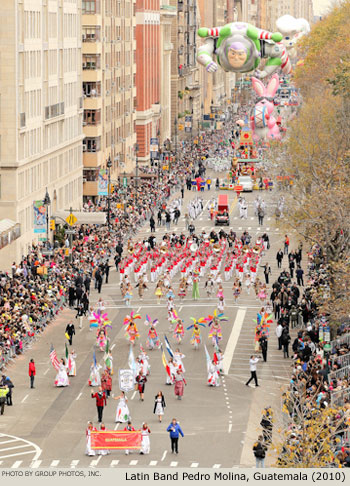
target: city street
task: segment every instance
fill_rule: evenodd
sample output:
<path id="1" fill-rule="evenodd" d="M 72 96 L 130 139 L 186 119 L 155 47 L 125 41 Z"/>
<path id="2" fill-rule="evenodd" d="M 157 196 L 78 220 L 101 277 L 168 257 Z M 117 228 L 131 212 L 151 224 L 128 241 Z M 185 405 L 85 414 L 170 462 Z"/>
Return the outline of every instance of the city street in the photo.
<path id="1" fill-rule="evenodd" d="M 141 467 L 208 467 L 213 468 L 247 466 L 255 464 L 252 445 L 257 438 L 262 409 L 270 405 L 279 407 L 280 388 L 290 380 L 290 361 L 284 360 L 282 352 L 278 351 L 274 322 L 271 327 L 267 363 L 260 361 L 258 367 L 259 388 L 244 386 L 249 376 L 249 357 L 254 351 L 254 318 L 261 307 L 253 289 L 248 296 L 245 288 L 235 305 L 232 293 L 233 278 L 226 283 L 223 278 L 227 322 L 222 323 L 223 337 L 220 346 L 224 353 L 224 375 L 221 387 L 208 387 L 204 342 L 212 356 L 212 345 L 207 338 L 208 330 L 202 330 L 203 340 L 199 350 L 194 350 L 190 343 L 191 332 L 187 331 L 180 347 L 185 356 L 184 362 L 187 384 L 182 402 L 175 399 L 173 386 L 165 385 L 166 373 L 162 363 L 160 350 L 149 351 L 151 370 L 146 386 L 144 403 L 140 401 L 137 392 L 128 393 L 128 403 L 134 428 L 138 428 L 146 421 L 151 430 L 150 440 L 151 446 L 150 454 L 141 456 L 136 452 L 127 456 L 121 451 L 93 458 L 85 456 L 85 431 L 88 420 L 97 421 L 96 407 L 88 382 L 95 341 L 95 331 L 89 331 L 89 321 L 84 318 L 82 330 L 75 324 L 77 334 L 73 339 L 73 347 L 77 354 L 77 376 L 72 378 L 70 387 L 61 389 L 53 386 L 55 372 L 49 360 L 50 344 L 54 344 L 59 358 L 64 355 L 65 326 L 75 313 L 67 308 L 47 329 L 43 335 L 24 355 L 17 358 L 7 371 L 15 386 L 13 407 L 7 407 L 0 424 L 0 467 L 104 467 L 134 466 Z M 239 235 L 247 229 L 254 240 L 265 232 L 269 234 L 271 247 L 263 258 L 261 264 L 269 262 L 272 272 L 269 289 L 277 276 L 276 253 L 283 245 L 284 234 L 275 226 L 274 209 L 274 192 L 260 192 L 266 203 L 267 211 L 263 226 L 259 228 L 253 202 L 258 192 L 244 194 L 248 203 L 248 220 L 239 219 L 236 194 L 227 190 L 229 196 L 231 227 Z M 113 265 L 108 284 L 103 285 L 101 297 L 107 302 L 106 309 L 112 322 L 112 329 L 109 333 L 114 369 L 112 393 L 118 396 L 118 369 L 128 367 L 129 344 L 124 336 L 123 318 L 131 311 L 122 302 L 118 276 Z M 143 324 L 146 314 L 159 319 L 157 331 L 162 341 L 166 333 L 173 349 L 177 347 L 168 328 L 166 301 L 158 306 L 154 294 L 155 284 L 149 284 L 142 301 L 134 294 L 132 308 L 143 316 L 137 323 L 141 338 L 133 351 L 137 358 L 140 343 L 144 346 L 148 330 Z M 205 276 L 200 281 L 200 299 L 194 303 L 190 292 L 181 304 L 176 294 L 175 302 L 177 310 L 187 326 L 191 324 L 190 317 L 200 318 L 212 313 L 217 305 L 216 290 L 212 298 L 207 298 L 204 288 Z M 186 191 L 178 225 L 170 228 L 177 233 L 185 232 L 184 216 L 189 201 L 198 195 L 204 199 L 204 212 L 194 221 L 197 235 L 205 229 L 208 233 L 215 225 L 209 218 L 208 202 L 220 193 L 213 189 L 202 193 Z M 179 441 L 179 455 L 171 455 L 169 437 L 166 428 L 173 417 L 177 418 L 186 436 Z M 110 398 L 104 412 L 105 429 L 123 429 L 125 425 L 114 423 L 117 403 Z M 159 390 L 163 391 L 167 403 L 162 424 L 153 413 L 154 397 Z M 37 370 L 34 390 L 29 389 L 28 364 L 30 357 L 35 359 Z M 150 230 L 147 222 L 135 239 L 149 237 Z M 164 235 L 166 229 L 157 227 L 155 235 L 158 239 Z M 99 297 L 96 291 L 92 290 L 90 304 L 96 303 Z M 290 235 L 292 249 L 299 243 Z M 102 353 L 96 350 L 97 360 L 102 362 Z M 258 276 L 263 280 L 263 273 L 260 267 Z"/>

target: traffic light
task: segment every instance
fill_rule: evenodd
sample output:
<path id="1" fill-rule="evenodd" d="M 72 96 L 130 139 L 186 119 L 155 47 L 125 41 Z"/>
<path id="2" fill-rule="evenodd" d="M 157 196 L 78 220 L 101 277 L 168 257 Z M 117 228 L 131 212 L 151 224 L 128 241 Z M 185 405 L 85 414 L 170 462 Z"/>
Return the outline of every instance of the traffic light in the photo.
<path id="1" fill-rule="evenodd" d="M 50 219 L 50 230 L 55 231 L 55 219 Z"/>

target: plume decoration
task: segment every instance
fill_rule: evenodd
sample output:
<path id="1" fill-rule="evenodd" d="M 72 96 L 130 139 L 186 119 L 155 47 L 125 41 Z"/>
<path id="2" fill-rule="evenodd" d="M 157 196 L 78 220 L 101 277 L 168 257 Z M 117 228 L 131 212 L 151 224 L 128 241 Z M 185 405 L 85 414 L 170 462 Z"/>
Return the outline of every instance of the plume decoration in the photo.
<path id="1" fill-rule="evenodd" d="M 192 317 L 190 318 L 193 322 L 194 323 L 190 325 L 187 329 L 188 330 L 192 329 L 196 324 L 199 326 L 206 327 L 205 321 L 206 323 L 206 318 L 200 317 L 198 320 Z"/>
<path id="2" fill-rule="evenodd" d="M 159 322 L 158 319 L 154 319 L 153 322 L 149 315 L 146 315 L 146 319 L 144 323 L 146 326 L 150 326 L 151 328 L 151 326 L 156 327 L 156 326 L 158 323 Z"/>
<path id="3" fill-rule="evenodd" d="M 215 308 L 213 315 L 208 315 L 207 319 L 206 317 L 205 320 L 205 321 L 209 323 L 208 326 L 210 326 L 214 320 L 215 319 L 221 322 L 222 322 L 228 321 L 228 318 L 222 313 L 218 314 L 216 309 Z"/>
<path id="4" fill-rule="evenodd" d="M 94 312 L 93 311 L 93 316 L 90 320 L 90 327 L 107 327 L 111 329 L 112 329 L 111 322 L 108 318 L 108 314 L 107 313 L 103 314 L 98 314 Z"/>
<path id="5" fill-rule="evenodd" d="M 173 381 L 173 377 L 172 377 L 170 368 L 168 363 L 167 362 L 164 350 L 163 349 L 162 345 L 161 344 L 162 356 L 162 362 L 165 369 L 167 373 L 167 374 L 171 380 L 172 381 Z"/>
<path id="6" fill-rule="evenodd" d="M 210 362 L 211 364 L 211 359 L 208 351 L 206 345 L 204 345 L 204 347 L 206 358 L 207 368 L 207 372 L 209 372 Z"/>
<path id="7" fill-rule="evenodd" d="M 124 325 L 127 325 L 135 319 L 141 319 L 141 315 L 136 313 L 133 310 L 131 313 L 124 318 Z"/>
<path id="8" fill-rule="evenodd" d="M 181 319 L 179 315 L 175 309 L 172 313 L 172 319 L 169 321 L 173 324 L 178 322 L 178 320 L 182 320 Z"/>

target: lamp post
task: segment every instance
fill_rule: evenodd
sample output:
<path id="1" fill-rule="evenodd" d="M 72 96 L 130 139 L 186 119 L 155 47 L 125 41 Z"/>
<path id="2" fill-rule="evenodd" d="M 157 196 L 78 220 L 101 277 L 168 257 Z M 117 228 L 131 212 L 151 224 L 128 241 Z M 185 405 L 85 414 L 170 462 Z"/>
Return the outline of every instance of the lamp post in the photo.
<path id="1" fill-rule="evenodd" d="M 45 205 L 46 211 L 46 246 L 48 250 L 49 248 L 49 207 L 51 203 L 50 197 L 48 191 L 46 187 L 46 191 L 45 196 L 43 202 L 44 207 Z"/>
<path id="2" fill-rule="evenodd" d="M 135 148 L 136 161 L 135 176 L 136 179 L 135 184 L 136 191 L 135 202 L 137 206 L 138 200 L 138 168 L 139 170 L 138 163 L 138 156 L 139 146 L 137 142 L 135 145 Z"/>
<path id="3" fill-rule="evenodd" d="M 110 232 L 110 197 L 111 177 L 111 171 L 112 163 L 110 155 L 109 156 L 107 161 L 108 177 L 108 188 L 107 207 L 108 212 L 107 214 L 108 232 Z"/>

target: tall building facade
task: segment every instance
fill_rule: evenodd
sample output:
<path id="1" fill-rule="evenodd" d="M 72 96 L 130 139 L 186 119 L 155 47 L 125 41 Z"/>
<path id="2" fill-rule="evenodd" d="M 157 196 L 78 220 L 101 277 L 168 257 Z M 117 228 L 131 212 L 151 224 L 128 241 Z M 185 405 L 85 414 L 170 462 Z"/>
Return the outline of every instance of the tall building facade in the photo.
<path id="1" fill-rule="evenodd" d="M 0 50 L 1 54 L 0 73 L 0 118 L 0 219 L 7 218 L 20 225 L 21 236 L 1 251 L 1 259 L 17 259 L 28 250 L 32 243 L 38 241 L 33 228 L 34 221 L 33 201 L 43 199 L 47 188 L 51 200 L 50 215 L 59 209 L 73 208 L 80 209 L 82 201 L 82 121 L 83 111 L 81 65 L 81 0 L 53 0 L 49 1 L 35 0 L 1 0 Z"/>
<path id="2" fill-rule="evenodd" d="M 161 98 L 161 47 L 160 4 L 160 0 L 136 0 L 136 79 L 137 109 L 136 124 L 137 142 L 139 147 L 138 158 L 140 162 L 148 162 L 150 159 L 150 142 L 151 138 L 159 138 L 160 132 L 161 106 L 160 102 Z"/>
<path id="3" fill-rule="evenodd" d="M 177 137 L 179 141 L 187 136 L 194 135 L 198 129 L 198 125 L 201 113 L 201 100 L 200 93 L 201 85 L 200 70 L 196 60 L 198 42 L 197 33 L 200 21 L 197 0 L 170 0 L 170 5 L 177 8 L 177 15 L 176 19 L 172 24 L 172 29 L 171 38 L 173 46 L 171 65 L 171 93 L 172 97 L 171 104 L 171 117 L 173 121 L 172 132 L 172 138 Z M 176 118 L 177 123 L 173 122 Z"/>
<path id="4" fill-rule="evenodd" d="M 83 149 L 84 179 L 84 194 L 85 198 L 97 197 L 98 189 L 98 174 L 100 170 L 105 168 L 109 157 L 112 163 L 111 172 L 112 181 L 116 179 L 120 173 L 133 171 L 135 164 L 135 147 L 136 139 L 135 128 L 136 112 L 135 108 L 136 100 L 136 65 L 135 61 L 136 41 L 136 33 L 135 0 L 82 0 L 82 57 L 84 108 L 84 134 Z"/>

